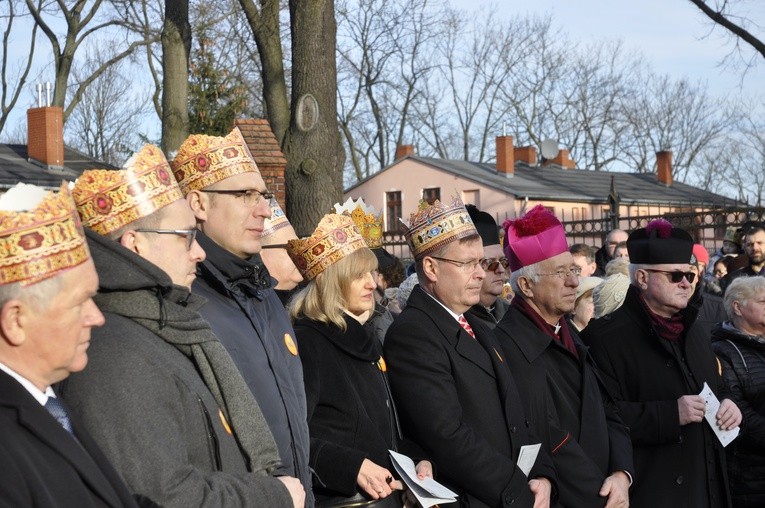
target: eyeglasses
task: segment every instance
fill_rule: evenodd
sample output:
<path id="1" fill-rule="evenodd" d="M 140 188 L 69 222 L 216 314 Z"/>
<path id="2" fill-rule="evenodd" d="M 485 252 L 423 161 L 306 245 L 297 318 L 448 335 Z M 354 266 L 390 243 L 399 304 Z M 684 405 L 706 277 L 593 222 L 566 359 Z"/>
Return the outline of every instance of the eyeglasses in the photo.
<path id="1" fill-rule="evenodd" d="M 270 201 L 275 195 L 269 191 L 261 191 L 254 189 L 244 189 L 242 190 L 202 190 L 202 192 L 228 195 L 232 195 L 236 197 L 242 197 L 245 206 L 249 207 L 253 207 L 259 204 L 262 197 Z"/>
<path id="2" fill-rule="evenodd" d="M 581 267 L 574 267 L 567 270 L 560 269 L 555 272 L 551 273 L 542 273 L 536 274 L 542 276 L 555 276 L 561 279 L 566 279 L 572 275 L 572 274 L 578 277 L 581 275 Z"/>
<path id="3" fill-rule="evenodd" d="M 480 261 L 480 264 L 483 270 L 493 272 L 497 270 L 500 264 L 503 268 L 507 269 L 509 265 L 509 262 L 506 257 L 496 259 L 490 258 L 485 258 Z"/>
<path id="4" fill-rule="evenodd" d="M 483 260 L 479 259 L 470 261 L 461 261 L 445 258 L 434 256 L 428 256 L 437 260 L 449 262 L 459 267 L 464 272 L 468 273 L 472 273 L 477 267 L 481 265 Z"/>
<path id="5" fill-rule="evenodd" d="M 164 234 L 172 234 L 182 236 L 187 239 L 187 251 L 190 251 L 196 238 L 197 234 L 199 230 L 195 228 L 193 229 L 156 229 L 142 228 L 134 230 L 137 232 L 149 233 Z"/>
<path id="6" fill-rule="evenodd" d="M 648 272 L 659 273 L 663 273 L 669 275 L 669 278 L 672 283 L 677 283 L 681 282 L 683 278 L 686 278 L 689 283 L 693 283 L 697 273 L 691 272 L 673 271 L 669 271 L 654 269 L 650 269 L 644 268 L 643 270 Z"/>

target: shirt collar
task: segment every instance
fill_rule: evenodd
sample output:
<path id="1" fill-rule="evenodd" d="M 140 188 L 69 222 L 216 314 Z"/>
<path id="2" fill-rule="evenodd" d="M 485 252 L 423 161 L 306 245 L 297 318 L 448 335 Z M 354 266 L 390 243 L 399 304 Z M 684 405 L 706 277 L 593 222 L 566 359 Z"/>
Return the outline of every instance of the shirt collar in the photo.
<path id="1" fill-rule="evenodd" d="M 0 362 L 0 370 L 6 373 L 20 383 L 41 405 L 45 406 L 49 397 L 56 397 L 55 394 L 49 385 L 44 392 L 37 387 L 30 381 L 13 370 L 11 368 Z"/>

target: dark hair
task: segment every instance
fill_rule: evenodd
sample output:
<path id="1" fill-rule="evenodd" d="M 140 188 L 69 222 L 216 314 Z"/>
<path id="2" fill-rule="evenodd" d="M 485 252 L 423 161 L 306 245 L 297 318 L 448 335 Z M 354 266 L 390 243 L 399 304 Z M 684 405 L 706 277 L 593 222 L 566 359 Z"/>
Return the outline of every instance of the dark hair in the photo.
<path id="1" fill-rule="evenodd" d="M 399 258 L 395 256 L 394 262 L 378 268 L 378 272 L 382 275 L 388 287 L 397 287 L 402 283 L 405 278 L 404 267 Z"/>
<path id="2" fill-rule="evenodd" d="M 570 253 L 575 256 L 581 256 L 585 257 L 588 263 L 592 263 L 595 259 L 595 254 L 593 248 L 586 244 L 579 243 L 577 244 L 573 244 L 569 249 Z"/>

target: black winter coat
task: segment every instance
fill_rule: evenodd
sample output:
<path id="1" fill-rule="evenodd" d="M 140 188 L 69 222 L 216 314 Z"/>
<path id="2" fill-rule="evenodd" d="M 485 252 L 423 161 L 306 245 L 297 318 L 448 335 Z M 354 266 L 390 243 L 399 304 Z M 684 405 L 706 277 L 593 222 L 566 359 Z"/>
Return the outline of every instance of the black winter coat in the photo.
<path id="1" fill-rule="evenodd" d="M 631 496 L 631 508 L 701 508 L 730 506 L 724 450 L 706 421 L 680 426 L 677 399 L 684 395 L 699 394 L 705 381 L 721 401 L 729 396 L 718 371 L 718 364 L 712 351 L 709 338 L 694 324 L 696 309 L 689 307 L 684 315 L 686 326 L 682 339 L 676 343 L 661 339 L 651 325 L 634 286 L 630 286 L 624 304 L 614 312 L 588 324 L 580 336 L 590 349 L 609 391 L 617 402 L 622 419 L 629 428 L 632 438 L 636 473 Z"/>
<path id="2" fill-rule="evenodd" d="M 240 259 L 218 245 L 201 232 L 197 237 L 208 258 L 197 266 L 197 277 L 192 286 L 192 291 L 208 300 L 199 311 L 231 356 L 262 410 L 279 450 L 282 466 L 278 473 L 298 477 L 306 490 L 306 508 L 313 507 L 312 480 L 308 464 L 309 440 L 306 418 L 306 405 L 301 362 L 294 339 L 294 331 L 284 308 L 273 288 L 274 283 L 258 256 L 245 260 Z"/>
<path id="3" fill-rule="evenodd" d="M 515 383 L 492 331 L 467 312 L 465 317 L 477 336 L 474 340 L 443 307 L 417 285 L 413 290 L 404 311 L 395 319 L 386 336 L 385 349 L 392 389 L 397 405 L 404 435 L 418 444 L 429 455 L 439 472 L 439 480 L 459 493 L 459 504 L 463 507 L 533 507 L 533 497 L 527 485 L 528 479 L 516 465 L 520 447 L 541 442 L 531 434 Z M 530 474 L 530 478 L 543 476 L 553 480 L 553 492 L 557 490 L 552 462 L 548 453 L 542 450 Z"/>
<path id="4" fill-rule="evenodd" d="M 742 333 L 728 322 L 712 330 L 712 346 L 722 364 L 724 380 L 731 391 L 732 396 L 743 414 L 742 434 L 726 448 L 728 459 L 728 469 L 734 508 L 756 508 L 765 507 L 765 337 L 755 337 Z"/>
<path id="5" fill-rule="evenodd" d="M 295 331 L 302 356 L 308 408 L 308 422 L 311 438 L 310 464 L 319 479 L 314 493 L 319 501 L 327 497 L 340 496 L 349 497 L 361 491 L 357 485 L 357 477 L 363 461 L 368 459 L 394 473 L 388 450 L 398 448 L 399 438 L 379 342 L 368 335 L 362 325 L 353 318 L 346 316 L 347 331 L 343 332 L 339 327 L 303 318 L 295 321 Z"/>
<path id="6" fill-rule="evenodd" d="M 617 471 L 625 471 L 634 476 L 631 441 L 628 430 L 619 417 L 615 403 L 602 387 L 597 370 L 587 348 L 569 324 L 579 358 L 542 331 L 516 307 L 511 306 L 494 331 L 504 351 L 508 364 L 517 382 L 527 415 L 531 420 L 533 428 L 552 452 L 560 489 L 559 506 L 574 508 L 605 506 L 606 498 L 599 496 L 599 491 L 606 477 Z"/>

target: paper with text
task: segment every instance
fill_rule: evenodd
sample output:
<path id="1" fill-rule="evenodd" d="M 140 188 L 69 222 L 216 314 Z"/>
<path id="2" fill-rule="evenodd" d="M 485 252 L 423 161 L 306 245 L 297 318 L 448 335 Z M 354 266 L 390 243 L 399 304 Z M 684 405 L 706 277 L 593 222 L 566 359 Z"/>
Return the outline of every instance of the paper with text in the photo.
<path id="1" fill-rule="evenodd" d="M 717 437 L 724 447 L 734 440 L 739 434 L 740 430 L 739 426 L 727 431 L 721 429 L 716 422 L 716 415 L 720 406 L 720 402 L 705 381 L 702 391 L 698 394 L 704 399 L 706 407 L 705 412 L 705 418 Z"/>

